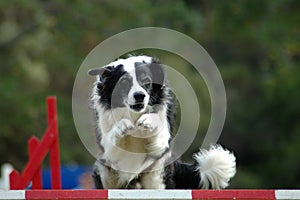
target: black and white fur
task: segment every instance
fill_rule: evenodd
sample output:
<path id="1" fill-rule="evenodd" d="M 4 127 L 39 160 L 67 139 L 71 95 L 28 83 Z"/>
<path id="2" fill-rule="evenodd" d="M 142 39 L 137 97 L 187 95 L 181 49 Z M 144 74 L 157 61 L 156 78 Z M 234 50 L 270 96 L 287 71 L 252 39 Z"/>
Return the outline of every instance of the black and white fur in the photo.
<path id="1" fill-rule="evenodd" d="M 175 107 L 174 98 L 169 88 L 164 69 L 157 59 L 146 56 L 132 56 L 126 59 L 119 59 L 103 67 L 91 69 L 88 75 L 96 75 L 97 79 L 94 85 L 92 96 L 92 108 L 95 112 L 96 120 L 96 131 L 98 142 L 101 152 L 94 166 L 94 177 L 96 188 L 103 188 L 170 189 L 174 188 L 181 189 L 188 188 L 219 189 L 227 187 L 229 181 L 234 175 L 236 171 L 235 158 L 233 154 L 218 145 L 214 145 L 208 150 L 202 150 L 194 155 L 195 162 L 192 164 L 188 164 L 177 161 L 167 165 L 172 156 L 170 142 L 174 133 L 175 121 Z"/>

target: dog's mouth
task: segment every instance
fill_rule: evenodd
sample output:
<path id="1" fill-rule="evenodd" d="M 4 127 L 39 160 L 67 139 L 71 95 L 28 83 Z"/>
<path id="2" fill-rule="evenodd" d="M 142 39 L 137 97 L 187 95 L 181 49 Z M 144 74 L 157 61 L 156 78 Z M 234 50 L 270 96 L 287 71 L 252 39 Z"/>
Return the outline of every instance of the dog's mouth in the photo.
<path id="1" fill-rule="evenodd" d="M 136 103 L 138 104 L 130 105 L 130 108 L 137 112 L 138 112 L 144 109 L 145 105 L 142 103 Z"/>

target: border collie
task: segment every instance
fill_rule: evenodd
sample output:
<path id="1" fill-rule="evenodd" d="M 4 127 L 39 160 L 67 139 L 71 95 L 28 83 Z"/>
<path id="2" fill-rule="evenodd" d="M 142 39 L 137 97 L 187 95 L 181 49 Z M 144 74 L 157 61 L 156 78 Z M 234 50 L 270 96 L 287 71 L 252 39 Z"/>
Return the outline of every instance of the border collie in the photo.
<path id="1" fill-rule="evenodd" d="M 125 59 L 119 59 L 103 67 L 91 69 L 88 74 L 97 77 L 94 86 L 91 100 L 96 119 L 96 133 L 100 150 L 99 156 L 94 165 L 94 179 L 96 188 L 123 188 L 146 189 L 194 189 L 198 188 L 209 189 L 221 189 L 227 187 L 230 179 L 235 175 L 236 169 L 235 157 L 232 153 L 218 145 L 211 146 L 209 150 L 202 150 L 194 155 L 194 164 L 189 164 L 178 161 L 169 163 L 172 157 L 171 139 L 174 135 L 175 119 L 175 98 L 169 88 L 164 68 L 158 59 L 146 56 L 132 56 Z"/>

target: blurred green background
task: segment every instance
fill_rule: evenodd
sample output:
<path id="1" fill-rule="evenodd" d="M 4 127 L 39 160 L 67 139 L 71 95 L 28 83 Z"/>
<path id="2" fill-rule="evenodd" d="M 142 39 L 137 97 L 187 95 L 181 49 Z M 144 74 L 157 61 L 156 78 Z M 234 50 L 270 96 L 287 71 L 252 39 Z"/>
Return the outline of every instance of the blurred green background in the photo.
<path id="1" fill-rule="evenodd" d="M 92 165 L 94 159 L 85 149 L 76 132 L 72 116 L 72 89 L 77 71 L 87 54 L 99 43 L 109 37 L 122 31 L 143 26 L 157 26 L 177 30 L 195 39 L 204 47 L 214 60 L 221 72 L 226 89 L 228 102 L 226 122 L 219 142 L 237 155 L 238 173 L 231 183 L 231 188 L 300 188 L 300 182 L 300 92 L 300 0 L 234 0 L 230 1 L 222 0 L 147 0 L 143 1 L 101 0 L 80 1 L 72 0 L 46 0 L 40 1 L 14 0 L 4 1 L 0 2 L 0 163 L 10 162 L 20 171 L 27 161 L 27 140 L 31 135 L 42 136 L 46 126 L 45 97 L 49 95 L 56 95 L 58 100 L 60 142 L 62 163 L 75 163 Z M 210 116 L 210 101 L 205 84 L 186 62 L 178 60 L 168 53 L 156 51 L 148 51 L 186 75 L 199 93 L 201 116 L 199 134 L 206 131 Z M 188 151 L 186 157 L 196 150 L 202 143 L 197 139 Z"/>

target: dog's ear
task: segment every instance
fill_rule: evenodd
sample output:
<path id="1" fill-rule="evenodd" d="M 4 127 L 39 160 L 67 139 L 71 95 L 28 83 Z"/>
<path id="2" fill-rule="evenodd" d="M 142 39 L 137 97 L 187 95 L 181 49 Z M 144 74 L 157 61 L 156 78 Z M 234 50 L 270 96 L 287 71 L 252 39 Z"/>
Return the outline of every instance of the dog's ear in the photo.
<path id="1" fill-rule="evenodd" d="M 88 75 L 93 76 L 97 76 L 97 75 L 99 76 L 101 81 L 103 81 L 107 78 L 110 77 L 114 68 L 113 66 L 105 66 L 103 67 L 97 68 L 93 68 L 88 71 Z"/>
<path id="2" fill-rule="evenodd" d="M 88 71 L 88 75 L 93 76 L 100 75 L 105 71 L 105 67 L 100 67 L 102 68 L 93 68 Z"/>
<path id="3" fill-rule="evenodd" d="M 100 76 L 105 72 L 111 72 L 113 70 L 113 66 L 103 66 L 105 67 L 93 68 L 88 71 L 88 75 L 93 76 L 99 75 Z"/>

